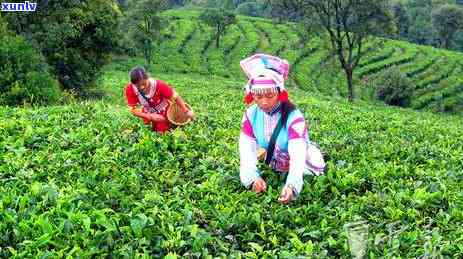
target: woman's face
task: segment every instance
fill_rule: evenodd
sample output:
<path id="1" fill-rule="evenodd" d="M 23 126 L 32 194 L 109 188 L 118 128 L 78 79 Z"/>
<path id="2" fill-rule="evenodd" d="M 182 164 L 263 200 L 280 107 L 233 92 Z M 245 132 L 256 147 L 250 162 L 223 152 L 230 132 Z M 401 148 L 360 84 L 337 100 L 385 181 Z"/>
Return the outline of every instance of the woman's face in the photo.
<path id="1" fill-rule="evenodd" d="M 254 101 L 255 101 L 259 108 L 263 110 L 265 112 L 271 112 L 278 102 L 278 94 L 276 93 L 267 93 L 265 94 L 253 94 Z"/>
<path id="2" fill-rule="evenodd" d="M 143 79 L 138 83 L 138 87 L 142 90 L 147 90 L 149 86 L 149 80 L 147 79 Z"/>

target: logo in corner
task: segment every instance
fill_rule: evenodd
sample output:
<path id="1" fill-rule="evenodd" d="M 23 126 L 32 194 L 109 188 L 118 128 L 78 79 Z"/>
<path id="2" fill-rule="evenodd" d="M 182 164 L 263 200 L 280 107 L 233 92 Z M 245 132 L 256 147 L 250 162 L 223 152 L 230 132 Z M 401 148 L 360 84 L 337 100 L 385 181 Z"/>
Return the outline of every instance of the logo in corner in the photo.
<path id="1" fill-rule="evenodd" d="M 29 2 L 30 1 L 26 1 L 23 3 L 1 3 L 0 8 L 1 11 L 6 12 L 35 12 L 37 8 L 37 3 Z"/>

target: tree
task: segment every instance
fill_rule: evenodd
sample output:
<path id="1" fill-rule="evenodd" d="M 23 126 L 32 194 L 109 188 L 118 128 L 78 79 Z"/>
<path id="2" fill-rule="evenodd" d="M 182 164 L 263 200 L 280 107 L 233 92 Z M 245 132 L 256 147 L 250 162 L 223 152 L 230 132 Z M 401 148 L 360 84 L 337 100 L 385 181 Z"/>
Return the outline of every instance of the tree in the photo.
<path id="1" fill-rule="evenodd" d="M 129 23 L 133 25 L 132 28 L 131 35 L 135 40 L 135 44 L 141 51 L 145 59 L 145 67 L 148 68 L 151 63 L 155 42 L 159 40 L 161 30 L 166 21 L 161 18 L 160 14 L 169 7 L 169 0 L 145 0 L 141 1 L 137 1 L 133 7 L 133 11 L 128 14 L 128 16 L 134 19 Z"/>
<path id="2" fill-rule="evenodd" d="M 296 22 L 294 31 L 295 30 L 299 38 L 299 42 L 298 44 L 300 48 L 304 48 L 309 41 L 310 41 L 311 35 L 311 31 L 307 29 L 310 25 L 311 27 L 311 21 L 306 18 L 303 18 L 305 19 L 301 19 L 297 24 Z"/>
<path id="3" fill-rule="evenodd" d="M 118 3 L 121 9 L 124 10 L 128 7 L 128 0 L 117 0 Z"/>
<path id="4" fill-rule="evenodd" d="M 234 11 L 235 9 L 235 5 L 233 0 L 224 0 L 219 2 L 223 2 L 221 4 L 221 8 L 222 8 L 229 11 Z"/>
<path id="5" fill-rule="evenodd" d="M 268 5 L 271 6 L 270 11 L 270 15 L 275 21 L 280 22 L 283 20 L 295 21 L 299 21 L 301 18 L 301 14 L 305 13 L 298 9 L 298 1 L 289 1 L 285 0 L 281 1 L 273 0 L 265 0 Z"/>
<path id="6" fill-rule="evenodd" d="M 60 93 L 58 81 L 49 73 L 49 67 L 45 62 L 43 57 L 38 50 L 33 47 L 31 43 L 26 40 L 21 36 L 4 31 L 6 33 L 0 33 L 0 105 L 18 105 L 25 104 L 42 105 L 53 104 L 59 99 Z M 0 16 L 0 30 L 2 22 Z"/>
<path id="7" fill-rule="evenodd" d="M 446 48 L 451 48 L 457 32 L 463 29 L 463 9 L 455 5 L 444 5 L 436 9 L 432 14 L 432 19 L 433 25 L 439 36 L 440 46 Z"/>
<path id="8" fill-rule="evenodd" d="M 376 97 L 381 100 L 390 105 L 405 107 L 409 105 L 413 92 L 413 82 L 405 75 L 407 74 L 402 73 L 398 67 L 391 67 L 385 71 L 380 74 L 377 79 L 374 80 L 376 93 Z"/>
<path id="9" fill-rule="evenodd" d="M 219 48 L 220 40 L 221 35 L 223 35 L 228 27 L 236 22 L 236 15 L 231 12 L 227 11 L 223 9 L 207 9 L 200 15 L 200 19 L 210 26 L 215 28 L 215 32 L 216 48 Z"/>
<path id="10" fill-rule="evenodd" d="M 455 43 L 456 41 L 456 50 L 463 52 L 463 30 L 462 30 L 458 32 L 455 38 L 456 38 Z"/>
<path id="11" fill-rule="evenodd" d="M 117 28 L 121 14 L 116 2 L 112 0 L 43 0 L 37 1 L 38 11 L 31 13 L 9 13 L 5 15 L 10 30 L 26 38 L 34 47 L 38 48 L 51 66 L 53 72 L 63 87 L 67 89 L 74 89 L 82 93 L 90 84 L 94 83 L 102 66 L 110 61 L 110 55 L 116 44 L 118 36 Z"/>
<path id="12" fill-rule="evenodd" d="M 322 1 L 316 0 L 268 0 L 272 3 L 277 3 L 277 6 L 283 4 L 282 3 L 299 12 L 299 16 L 305 18 L 312 23 L 307 29 L 312 30 L 320 36 L 328 38 L 332 50 L 339 62 L 346 75 L 348 86 L 348 100 L 352 102 L 355 97 L 353 82 L 353 74 L 361 59 L 365 53 L 363 50 L 365 41 L 374 35 L 382 35 L 393 31 L 393 18 L 389 11 L 388 0 L 326 0 Z"/>
<path id="13" fill-rule="evenodd" d="M 410 19 L 409 15 L 407 11 L 407 7 L 403 1 L 397 1 L 392 3 L 392 9 L 394 16 L 397 29 L 399 38 L 400 38 L 404 39 L 408 37 L 408 35 L 410 24 Z"/>
<path id="14" fill-rule="evenodd" d="M 433 7 L 433 3 L 432 0 L 409 0 L 407 3 L 407 8 L 411 23 L 408 33 L 408 40 L 418 44 L 433 44 L 434 32 L 432 26 L 432 22 L 431 11 Z"/>
<path id="15" fill-rule="evenodd" d="M 7 24 L 3 17 L 2 16 L 0 12 L 0 36 L 6 35 L 8 33 L 7 28 Z"/>
<path id="16" fill-rule="evenodd" d="M 170 0 L 169 3 L 170 1 L 169 7 L 174 7 L 179 6 L 177 7 L 183 6 L 189 1 L 185 0 Z"/>
<path id="17" fill-rule="evenodd" d="M 255 1 L 250 1 L 252 2 L 245 2 L 238 5 L 235 12 L 241 15 L 252 16 L 264 16 L 265 14 L 265 6 Z"/>

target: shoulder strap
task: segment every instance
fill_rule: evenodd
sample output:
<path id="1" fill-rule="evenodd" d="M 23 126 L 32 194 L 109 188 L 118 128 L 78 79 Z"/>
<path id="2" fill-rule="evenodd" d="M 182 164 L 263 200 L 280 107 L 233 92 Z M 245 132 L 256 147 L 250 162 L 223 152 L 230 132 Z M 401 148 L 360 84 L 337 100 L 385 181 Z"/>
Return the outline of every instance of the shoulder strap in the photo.
<path id="1" fill-rule="evenodd" d="M 145 94 L 141 90 L 137 88 L 138 91 L 142 97 L 156 112 L 156 113 L 160 113 L 159 112 L 156 108 L 155 105 L 152 104 L 149 98 L 147 98 Z"/>
<path id="2" fill-rule="evenodd" d="M 282 119 L 281 116 L 273 132 L 268 146 L 267 153 L 265 161 L 265 164 L 269 165 L 273 156 L 274 151 L 276 142 L 276 140 L 283 126 Z"/>

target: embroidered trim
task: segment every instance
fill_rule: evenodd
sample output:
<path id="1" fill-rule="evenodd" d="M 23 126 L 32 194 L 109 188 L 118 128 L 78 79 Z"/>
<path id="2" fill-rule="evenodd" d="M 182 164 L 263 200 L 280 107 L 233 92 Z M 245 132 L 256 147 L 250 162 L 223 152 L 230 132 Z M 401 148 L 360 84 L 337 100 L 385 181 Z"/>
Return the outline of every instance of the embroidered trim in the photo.
<path id="1" fill-rule="evenodd" d="M 134 91 L 137 96 L 140 103 L 144 108 L 146 112 L 151 113 L 160 113 L 164 112 L 168 105 L 170 104 L 164 99 L 158 104 L 154 106 L 151 105 L 141 94 L 136 86 L 132 84 L 132 87 Z M 150 79 L 150 90 L 146 98 L 150 99 L 151 98 L 155 95 L 157 88 L 157 81 L 153 79 Z"/>
<path id="2" fill-rule="evenodd" d="M 175 90 L 173 90 L 173 94 L 171 100 L 174 101 L 179 97 L 179 96 Z"/>

